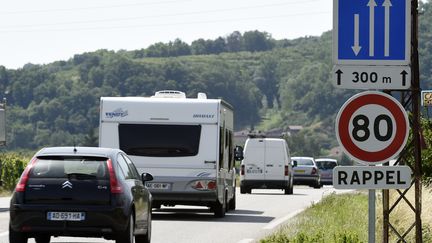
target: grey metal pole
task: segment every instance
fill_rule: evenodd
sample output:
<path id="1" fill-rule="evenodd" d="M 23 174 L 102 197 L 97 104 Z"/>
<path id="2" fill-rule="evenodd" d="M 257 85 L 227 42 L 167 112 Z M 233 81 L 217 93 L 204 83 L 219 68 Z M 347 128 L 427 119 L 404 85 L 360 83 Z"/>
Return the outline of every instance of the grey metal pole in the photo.
<path id="1" fill-rule="evenodd" d="M 369 231 L 368 243 L 375 243 L 375 222 L 376 218 L 375 201 L 376 201 L 375 190 L 369 190 L 369 197 L 368 202 L 369 214 L 368 233 Z"/>

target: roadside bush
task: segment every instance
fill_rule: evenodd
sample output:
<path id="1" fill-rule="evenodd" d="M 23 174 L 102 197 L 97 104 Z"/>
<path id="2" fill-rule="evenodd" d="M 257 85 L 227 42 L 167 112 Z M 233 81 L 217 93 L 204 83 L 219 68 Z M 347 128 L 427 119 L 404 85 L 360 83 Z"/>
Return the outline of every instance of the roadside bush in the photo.
<path id="1" fill-rule="evenodd" d="M 21 155 L 13 153 L 6 153 L 4 154 L 0 154 L 0 170 L 1 179 L 3 183 L 2 188 L 5 190 L 11 191 L 14 190 L 16 184 L 21 175 L 29 160 L 29 159 Z"/>

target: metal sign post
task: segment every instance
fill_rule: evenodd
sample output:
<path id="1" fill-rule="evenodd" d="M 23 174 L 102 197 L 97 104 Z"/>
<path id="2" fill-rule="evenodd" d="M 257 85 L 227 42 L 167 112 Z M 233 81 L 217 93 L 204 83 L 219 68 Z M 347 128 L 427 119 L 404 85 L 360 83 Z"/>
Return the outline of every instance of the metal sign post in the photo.
<path id="1" fill-rule="evenodd" d="M 375 239 L 376 219 L 376 211 L 375 206 L 376 200 L 375 189 L 370 189 L 368 193 L 368 213 L 369 211 L 368 220 L 369 220 L 368 225 L 368 233 L 369 231 L 368 239 L 368 243 L 375 243 Z"/>

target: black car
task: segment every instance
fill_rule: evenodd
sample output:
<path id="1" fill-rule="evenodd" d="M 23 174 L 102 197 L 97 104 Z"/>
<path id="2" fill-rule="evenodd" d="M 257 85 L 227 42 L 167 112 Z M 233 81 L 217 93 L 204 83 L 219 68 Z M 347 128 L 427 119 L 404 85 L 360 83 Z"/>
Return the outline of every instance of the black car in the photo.
<path id="1" fill-rule="evenodd" d="M 145 181 L 153 180 L 152 175 L 144 173 L 139 175 L 134 165 L 123 151 L 116 149 L 89 147 L 53 147 L 40 150 L 32 159 L 24 171 L 11 198 L 10 208 L 9 243 L 26 243 L 28 238 L 35 238 L 37 243 L 49 243 L 52 236 L 95 237 L 102 237 L 106 239 L 112 239 L 119 243 L 149 243 L 151 238 L 151 195 L 144 185 Z"/>

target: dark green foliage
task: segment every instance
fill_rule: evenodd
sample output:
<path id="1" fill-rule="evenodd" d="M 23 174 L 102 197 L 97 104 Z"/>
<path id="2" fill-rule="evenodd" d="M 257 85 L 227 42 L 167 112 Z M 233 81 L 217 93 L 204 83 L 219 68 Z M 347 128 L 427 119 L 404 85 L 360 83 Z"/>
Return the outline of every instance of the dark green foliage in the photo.
<path id="1" fill-rule="evenodd" d="M 421 124 L 422 130 L 421 134 L 420 145 L 422 145 L 421 157 L 422 163 L 422 168 L 423 178 L 428 181 L 432 182 L 432 121 L 429 119 L 421 118 L 420 122 Z M 405 162 L 413 168 L 414 164 L 414 156 L 407 156 Z M 407 144 L 412 144 L 412 133 L 411 131 L 408 139 Z M 413 155 L 413 147 L 411 147 L 408 154 Z"/>

